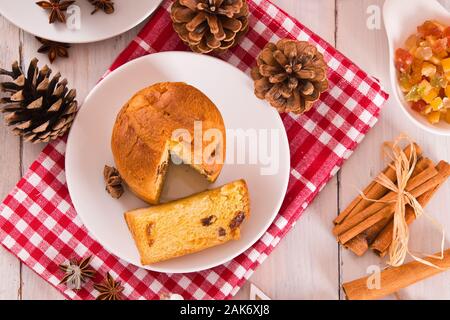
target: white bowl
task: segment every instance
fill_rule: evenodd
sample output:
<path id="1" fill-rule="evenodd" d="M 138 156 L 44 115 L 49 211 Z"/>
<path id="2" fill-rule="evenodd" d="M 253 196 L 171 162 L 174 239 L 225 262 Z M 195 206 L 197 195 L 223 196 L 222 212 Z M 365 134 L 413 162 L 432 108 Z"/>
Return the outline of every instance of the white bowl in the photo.
<path id="1" fill-rule="evenodd" d="M 406 1 L 394 0 L 386 0 L 383 9 L 385 27 L 388 38 L 390 55 L 390 76 L 393 89 L 393 94 L 399 103 L 405 113 L 416 125 L 429 132 L 434 134 L 450 136 L 450 125 L 442 121 L 434 125 L 429 123 L 425 117 L 412 109 L 409 104 L 404 98 L 404 94 L 400 89 L 397 79 L 397 72 L 395 66 L 395 49 L 403 47 L 406 40 L 410 35 L 416 33 L 417 27 L 427 20 L 437 20 L 445 23 L 450 21 L 450 13 L 440 3 L 435 0 L 410 0 Z"/>

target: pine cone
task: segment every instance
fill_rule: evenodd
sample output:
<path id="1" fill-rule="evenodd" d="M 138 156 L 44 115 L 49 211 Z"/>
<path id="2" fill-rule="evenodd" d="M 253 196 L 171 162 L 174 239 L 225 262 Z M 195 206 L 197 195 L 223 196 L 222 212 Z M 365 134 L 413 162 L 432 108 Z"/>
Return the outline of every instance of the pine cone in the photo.
<path id="1" fill-rule="evenodd" d="M 9 93 L 9 97 L 1 98 L 1 112 L 5 114 L 4 118 L 7 125 L 13 127 L 12 131 L 17 135 L 22 136 L 25 140 L 33 143 L 44 142 L 48 142 L 65 134 L 73 123 L 77 111 L 76 90 L 68 90 L 66 79 L 60 81 L 61 76 L 58 72 L 54 77 L 50 79 L 52 70 L 45 65 L 40 71 L 37 66 L 38 60 L 34 58 L 31 62 L 26 75 L 19 66 L 18 62 L 14 62 L 12 66 L 12 71 L 7 71 L 0 68 L 0 75 L 5 75 L 11 77 L 13 81 L 0 83 L 0 87 L 1 91 Z"/>
<path id="2" fill-rule="evenodd" d="M 312 107 L 314 102 L 318 100 L 321 93 L 328 89 L 327 71 L 327 67 L 322 54 L 317 51 L 316 47 L 304 41 L 299 41 L 283 39 L 276 44 L 272 43 L 268 43 L 257 58 L 257 65 L 252 71 L 252 77 L 255 82 L 255 93 L 258 98 L 265 99 L 280 112 L 291 112 L 299 114 L 309 111 Z"/>
<path id="3" fill-rule="evenodd" d="M 175 0 L 171 9 L 171 13 L 174 29 L 182 40 L 195 52 L 201 53 L 218 52 L 222 52 L 236 45 L 238 41 L 248 30 L 248 16 L 249 12 L 248 7 L 247 0 Z"/>

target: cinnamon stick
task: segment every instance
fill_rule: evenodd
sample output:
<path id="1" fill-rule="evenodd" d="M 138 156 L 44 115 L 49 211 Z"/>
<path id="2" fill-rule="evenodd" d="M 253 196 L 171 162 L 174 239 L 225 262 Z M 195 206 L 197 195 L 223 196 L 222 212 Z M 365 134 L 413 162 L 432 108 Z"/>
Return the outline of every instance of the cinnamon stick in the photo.
<path id="1" fill-rule="evenodd" d="M 382 220 L 359 235 L 354 238 L 344 245 L 344 246 L 358 256 L 362 256 L 366 253 L 369 248 L 369 245 L 373 243 L 378 236 L 383 230 L 390 222 L 393 218 L 388 218 Z M 432 160 L 428 158 L 422 158 L 418 160 L 416 165 L 415 172 L 413 176 L 419 173 L 432 166 L 434 167 L 434 164 Z"/>
<path id="2" fill-rule="evenodd" d="M 362 222 L 372 215 L 385 207 L 387 203 L 395 201 L 396 195 L 398 194 L 392 191 L 387 194 L 378 201 L 374 203 L 362 211 L 347 219 L 342 223 L 336 226 L 333 230 L 334 235 L 337 236 L 347 231 L 356 225 Z M 421 172 L 409 180 L 406 190 L 407 191 L 412 193 L 412 189 L 420 189 L 415 193 L 419 196 L 430 189 L 430 184 L 427 184 L 432 178 L 438 175 L 437 171 L 433 166 Z M 436 184 L 432 186 L 433 188 Z"/>
<path id="3" fill-rule="evenodd" d="M 442 269 L 435 268 L 416 261 L 408 263 L 396 268 L 389 268 L 381 272 L 380 277 L 380 288 L 375 288 L 371 289 L 368 284 L 368 281 L 371 276 L 366 277 L 350 282 L 343 284 L 343 289 L 348 300 L 373 300 L 382 298 L 420 281 L 450 269 L 450 249 L 444 251 L 444 259 L 427 258 L 423 259 Z M 440 256 L 440 252 L 435 255 Z"/>
<path id="4" fill-rule="evenodd" d="M 361 257 L 362 256 L 368 251 L 370 242 L 368 241 L 366 233 L 364 232 L 363 234 L 359 234 L 344 245 L 347 249 L 351 251 L 356 255 Z"/>
<path id="5" fill-rule="evenodd" d="M 380 233 L 371 245 L 370 248 L 377 254 L 382 257 L 386 255 L 390 246 L 392 242 L 393 234 L 393 222 L 391 221 Z M 418 198 L 417 199 L 421 206 L 424 207 L 428 204 L 434 195 L 440 188 L 444 184 L 445 180 L 444 181 Z M 408 205 L 405 212 L 405 220 L 409 226 L 416 218 L 414 210 Z M 445 171 L 447 166 L 449 166 L 448 163 L 441 161 L 435 168 L 440 172 Z"/>
<path id="6" fill-rule="evenodd" d="M 392 243 L 393 237 L 393 221 L 391 218 L 389 222 L 385 227 L 375 239 L 370 246 L 373 252 L 381 257 L 385 257 L 387 255 L 389 248 Z M 421 206 L 425 207 L 427 203 L 428 203 L 442 184 L 429 191 L 417 199 Z M 408 205 L 405 211 L 405 220 L 408 225 L 411 225 L 416 218 L 414 210 Z M 429 200 L 422 200 L 428 198 Z"/>
<path id="7" fill-rule="evenodd" d="M 345 243 L 349 241 L 354 237 L 377 223 L 382 220 L 390 217 L 394 215 L 395 209 L 395 202 L 386 206 L 378 211 L 374 214 L 367 216 L 365 220 L 360 221 L 355 225 L 350 228 L 345 232 L 339 235 L 338 239 L 341 243 Z M 417 198 L 441 184 L 450 176 L 450 165 L 444 162 L 442 170 L 438 172 L 438 174 L 429 179 L 424 182 L 420 183 L 418 187 L 410 191 L 409 191 L 413 197 Z M 416 177 L 416 178 L 420 176 L 428 170 L 428 169 L 420 173 Z M 434 167 L 433 169 L 437 171 Z M 413 181 L 414 179 L 409 180 Z"/>
<path id="8" fill-rule="evenodd" d="M 362 233 L 358 235 L 346 243 L 345 242 L 345 247 L 356 255 L 359 256 L 363 256 L 369 249 L 370 245 L 375 239 L 384 229 L 389 223 L 392 219 L 392 217 L 388 217 L 383 219 L 371 227 L 370 227 Z"/>
<path id="9" fill-rule="evenodd" d="M 393 203 L 386 206 L 371 216 L 370 216 L 339 236 L 338 238 L 340 243 L 345 244 L 352 239 L 380 221 L 384 219 L 389 219 L 395 211 L 396 204 Z"/>
<path id="10" fill-rule="evenodd" d="M 339 224 L 343 222 L 347 217 L 351 217 L 356 213 L 363 210 L 373 203 L 364 199 L 360 195 L 354 199 L 348 206 L 334 221 L 335 224 Z M 373 181 L 363 190 L 363 194 L 369 199 L 379 199 L 390 191 L 383 186 L 374 181 Z M 384 174 L 395 183 L 396 181 L 396 175 L 395 170 L 391 162 L 383 171 Z M 415 144 L 414 145 L 418 159 L 422 155 L 423 151 L 419 145 Z M 411 147 L 409 144 L 404 150 L 407 157 L 410 157 L 411 153 Z"/>

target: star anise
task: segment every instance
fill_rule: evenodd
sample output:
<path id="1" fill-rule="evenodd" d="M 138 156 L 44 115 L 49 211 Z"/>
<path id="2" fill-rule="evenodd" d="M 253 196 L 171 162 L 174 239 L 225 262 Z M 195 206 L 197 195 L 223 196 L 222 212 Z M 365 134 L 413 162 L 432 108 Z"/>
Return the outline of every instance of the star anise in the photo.
<path id="1" fill-rule="evenodd" d="M 64 278 L 61 280 L 60 284 L 65 284 L 69 289 L 76 290 L 80 290 L 83 284 L 89 279 L 94 277 L 96 271 L 90 267 L 90 263 L 92 259 L 92 256 L 86 258 L 79 262 L 73 259 L 68 262 L 68 264 L 62 264 L 58 266 L 65 274 Z"/>
<path id="2" fill-rule="evenodd" d="M 38 50 L 39 53 L 47 53 L 50 61 L 52 64 L 56 59 L 57 57 L 66 58 L 70 57 L 69 56 L 68 50 L 70 47 L 70 45 L 66 43 L 62 43 L 49 40 L 38 37 L 35 38 L 42 44 L 40 48 Z"/>
<path id="3" fill-rule="evenodd" d="M 49 23 L 51 24 L 57 21 L 64 23 L 66 22 L 65 12 L 68 8 L 71 5 L 77 1 L 67 1 L 55 0 L 52 0 L 48 1 L 40 1 L 35 3 L 43 9 L 50 10 Z"/>
<path id="4" fill-rule="evenodd" d="M 122 293 L 124 289 L 120 281 L 115 281 L 112 277 L 109 272 L 108 272 L 106 277 L 102 283 L 100 284 L 95 284 L 94 287 L 98 292 L 99 290 L 99 294 L 96 300 L 122 300 Z"/>
<path id="5" fill-rule="evenodd" d="M 114 6 L 114 2 L 111 0 L 88 0 L 95 8 L 93 12 L 90 14 L 94 14 L 98 11 L 101 10 L 105 12 L 106 14 L 110 14 L 114 13 L 115 9 Z"/>

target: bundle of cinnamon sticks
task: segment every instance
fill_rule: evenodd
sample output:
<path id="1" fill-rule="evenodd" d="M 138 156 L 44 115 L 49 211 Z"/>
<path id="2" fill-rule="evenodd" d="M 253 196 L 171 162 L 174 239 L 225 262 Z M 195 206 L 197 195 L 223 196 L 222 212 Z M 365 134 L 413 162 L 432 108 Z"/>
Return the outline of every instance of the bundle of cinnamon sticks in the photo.
<path id="1" fill-rule="evenodd" d="M 383 258 L 388 252 L 393 240 L 393 219 L 396 205 L 395 201 L 397 194 L 376 181 L 372 181 L 363 191 L 364 197 L 360 195 L 354 199 L 346 209 L 335 219 L 333 233 L 341 244 L 359 256 L 364 255 L 370 249 Z M 423 152 L 419 145 L 415 144 L 407 146 L 403 151 L 409 159 L 412 151 L 417 154 L 417 161 L 410 179 L 407 184 L 406 189 L 419 203 L 423 208 L 427 205 L 437 191 L 450 176 L 450 166 L 446 161 L 441 161 L 437 165 L 430 159 L 423 156 Z M 396 185 L 397 179 L 395 168 L 392 163 L 383 170 L 385 176 Z M 414 221 L 416 217 L 413 207 L 407 206 L 405 213 L 405 219 L 408 225 Z"/>

